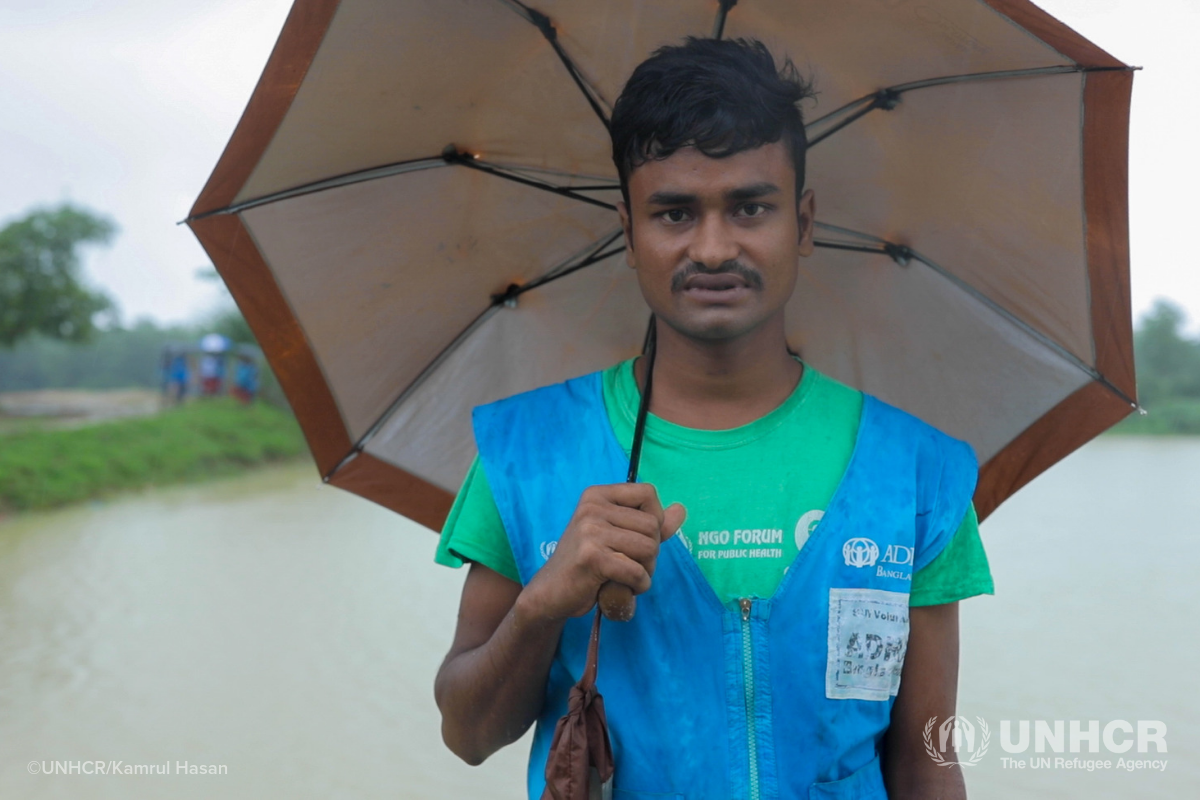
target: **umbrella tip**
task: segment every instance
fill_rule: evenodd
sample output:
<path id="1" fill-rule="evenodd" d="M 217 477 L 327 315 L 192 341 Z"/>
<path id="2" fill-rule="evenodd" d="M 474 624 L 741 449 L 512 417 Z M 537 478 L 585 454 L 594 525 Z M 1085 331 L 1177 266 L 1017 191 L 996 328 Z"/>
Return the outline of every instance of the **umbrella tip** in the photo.
<path id="1" fill-rule="evenodd" d="M 522 286 L 516 283 L 512 283 L 506 287 L 505 292 L 493 294 L 491 298 L 493 306 L 503 306 L 507 308 L 516 308 L 519 296 L 522 292 Z"/>
<path id="2" fill-rule="evenodd" d="M 894 262 L 900 266 L 907 266 L 915 255 L 909 247 L 888 242 L 883 244 L 883 249 L 886 254 L 892 258 Z"/>
<path id="3" fill-rule="evenodd" d="M 446 163 L 462 163 L 479 159 L 479 154 L 460 149 L 456 144 L 450 143 L 442 150 L 441 157 Z"/>

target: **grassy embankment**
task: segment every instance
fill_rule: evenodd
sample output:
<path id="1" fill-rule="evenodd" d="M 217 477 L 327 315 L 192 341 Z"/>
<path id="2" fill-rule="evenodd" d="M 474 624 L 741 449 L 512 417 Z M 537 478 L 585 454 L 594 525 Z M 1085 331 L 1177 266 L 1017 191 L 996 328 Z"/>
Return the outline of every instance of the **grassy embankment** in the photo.
<path id="1" fill-rule="evenodd" d="M 261 403 L 242 407 L 230 398 L 193 403 L 149 417 L 113 421 L 70 430 L 27 430 L 0 436 L 0 511 L 46 508 L 139 488 L 230 474 L 260 464 L 298 457 L 308 451 L 297 423 L 286 411 Z"/>

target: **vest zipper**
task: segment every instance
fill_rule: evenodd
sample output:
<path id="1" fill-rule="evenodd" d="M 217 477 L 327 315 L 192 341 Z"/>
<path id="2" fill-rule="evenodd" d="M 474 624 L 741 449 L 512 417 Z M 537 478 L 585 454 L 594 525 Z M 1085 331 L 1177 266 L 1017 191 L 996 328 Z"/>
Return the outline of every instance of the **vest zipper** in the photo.
<path id="1" fill-rule="evenodd" d="M 749 800 L 759 800 L 760 796 L 756 736 L 754 674 L 750 621 L 752 602 L 748 597 L 738 600 L 741 612 L 742 653 L 749 770 Z"/>

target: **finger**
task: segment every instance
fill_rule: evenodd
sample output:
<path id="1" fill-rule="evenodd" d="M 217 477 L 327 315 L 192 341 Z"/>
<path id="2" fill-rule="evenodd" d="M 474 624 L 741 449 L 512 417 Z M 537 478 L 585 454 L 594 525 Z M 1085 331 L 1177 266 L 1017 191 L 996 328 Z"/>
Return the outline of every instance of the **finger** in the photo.
<path id="1" fill-rule="evenodd" d="M 633 532 L 657 542 L 660 536 L 661 522 L 652 515 L 639 509 L 616 505 L 608 505 L 603 507 L 600 513 L 601 517 L 613 527 Z"/>
<path id="2" fill-rule="evenodd" d="M 663 508 L 656 487 L 652 484 L 630 484 L 641 486 L 648 490 L 648 494 L 643 501 L 638 507 L 643 511 L 653 516 L 660 525 L 663 519 Z"/>
<path id="3" fill-rule="evenodd" d="M 641 510 L 651 514 L 661 523 L 662 517 L 662 508 L 656 488 L 652 484 L 642 483 L 626 483 L 595 487 L 603 498 L 614 504 Z"/>
<path id="4" fill-rule="evenodd" d="M 630 531 L 613 528 L 604 539 L 606 543 L 612 552 L 623 554 L 644 565 L 657 556 L 659 548 L 658 538 L 652 538 Z"/>
<path id="5" fill-rule="evenodd" d="M 681 503 L 674 503 L 664 510 L 663 521 L 660 534 L 662 540 L 668 539 L 676 533 L 686 519 L 687 514 L 686 509 Z"/>
<path id="6" fill-rule="evenodd" d="M 636 595 L 649 590 L 651 580 L 650 575 L 640 563 L 619 552 L 612 552 L 605 560 L 602 566 L 603 578 L 628 586 Z"/>

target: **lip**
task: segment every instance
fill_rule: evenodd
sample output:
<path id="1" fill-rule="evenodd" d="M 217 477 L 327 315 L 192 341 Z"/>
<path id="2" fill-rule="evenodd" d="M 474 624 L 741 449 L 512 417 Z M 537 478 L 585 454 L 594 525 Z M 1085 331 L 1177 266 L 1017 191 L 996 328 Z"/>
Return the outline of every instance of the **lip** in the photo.
<path id="1" fill-rule="evenodd" d="M 719 273 L 715 274 L 693 274 L 685 282 L 681 291 L 682 296 L 693 302 L 703 305 L 734 305 L 745 301 L 752 292 L 745 279 L 735 273 Z"/>
<path id="2" fill-rule="evenodd" d="M 689 277 L 685 282 L 683 288 L 685 292 L 724 293 L 748 288 L 744 279 L 733 273 L 719 273 L 715 274 L 696 274 Z"/>

